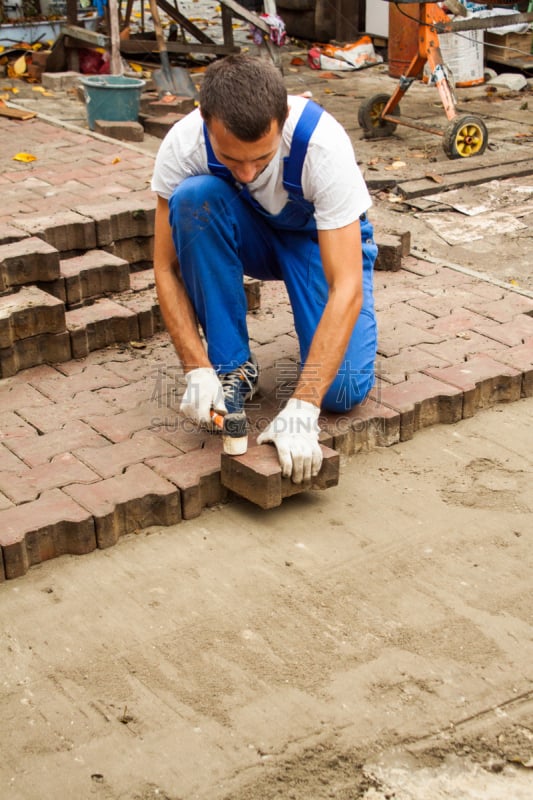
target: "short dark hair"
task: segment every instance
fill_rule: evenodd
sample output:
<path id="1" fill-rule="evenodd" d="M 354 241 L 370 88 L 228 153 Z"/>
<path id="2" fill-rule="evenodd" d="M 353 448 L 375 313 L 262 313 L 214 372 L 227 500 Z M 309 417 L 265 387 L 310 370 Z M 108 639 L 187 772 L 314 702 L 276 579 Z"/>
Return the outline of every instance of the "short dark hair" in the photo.
<path id="1" fill-rule="evenodd" d="M 277 120 L 280 131 L 286 119 L 288 108 L 287 92 L 281 74 L 273 64 L 258 58 L 240 54 L 229 56 L 213 63 L 206 69 L 200 92 L 200 109 L 207 126 L 212 118 L 218 118 L 234 136 L 242 141 L 251 142 L 257 140 L 269 132 L 273 120 Z"/>

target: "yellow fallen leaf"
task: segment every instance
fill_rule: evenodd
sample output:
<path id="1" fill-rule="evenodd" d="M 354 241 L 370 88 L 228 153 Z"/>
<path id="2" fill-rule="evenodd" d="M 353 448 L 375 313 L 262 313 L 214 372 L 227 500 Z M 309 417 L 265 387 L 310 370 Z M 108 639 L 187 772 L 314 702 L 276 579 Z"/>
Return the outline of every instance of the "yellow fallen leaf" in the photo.
<path id="1" fill-rule="evenodd" d="M 45 93 L 46 90 L 45 89 L 43 86 L 39 85 L 40 86 L 33 86 L 32 89 L 34 91 L 42 93 Z"/>
<path id="2" fill-rule="evenodd" d="M 50 97 L 55 97 L 55 93 L 51 91 L 43 91 L 43 96 Z"/>
<path id="3" fill-rule="evenodd" d="M 14 94 L 18 94 L 19 92 L 19 88 L 17 87 L 10 87 L 10 91 Z"/>
<path id="4" fill-rule="evenodd" d="M 120 162 L 121 161 L 120 157 L 115 157 L 112 162 L 112 164 L 115 164 Z"/>
<path id="5" fill-rule="evenodd" d="M 143 67 L 138 64 L 130 62 L 128 62 L 128 63 L 132 70 L 138 73 L 142 73 L 143 71 Z"/>
<path id="6" fill-rule="evenodd" d="M 402 168 L 406 166 L 406 162 L 399 160 L 395 161 L 391 165 L 393 169 L 398 169 Z"/>
<path id="7" fill-rule="evenodd" d="M 13 160 L 19 161 L 25 163 L 29 163 L 35 161 L 37 157 L 29 153 L 24 152 L 20 152 L 13 156 Z"/>
<path id="8" fill-rule="evenodd" d="M 26 59 L 25 55 L 21 55 L 12 65 L 12 67 L 14 74 L 19 76 L 24 75 L 27 69 Z"/>

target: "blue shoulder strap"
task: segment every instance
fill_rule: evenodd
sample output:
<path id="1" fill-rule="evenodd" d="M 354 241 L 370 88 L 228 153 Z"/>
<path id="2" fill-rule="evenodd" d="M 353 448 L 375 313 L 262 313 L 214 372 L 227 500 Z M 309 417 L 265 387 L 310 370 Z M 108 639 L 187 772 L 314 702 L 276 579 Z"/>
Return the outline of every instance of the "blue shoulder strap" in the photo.
<path id="1" fill-rule="evenodd" d="M 230 170 L 225 166 L 219 162 L 215 155 L 210 142 L 206 124 L 204 122 L 203 127 L 205 144 L 209 171 L 214 175 L 234 184 L 235 182 Z"/>
<path id="2" fill-rule="evenodd" d="M 293 135 L 290 153 L 284 160 L 283 184 L 286 191 L 303 197 L 303 191 L 301 183 L 302 171 L 309 141 L 324 110 L 324 109 L 312 101 L 308 101 L 296 125 Z"/>
<path id="3" fill-rule="evenodd" d="M 301 175 L 309 141 L 324 110 L 324 109 L 312 101 L 308 101 L 297 123 L 294 131 L 289 155 L 284 158 L 283 181 L 284 187 L 289 194 L 296 194 L 303 198 L 303 191 L 301 183 Z M 235 182 L 230 170 L 218 161 L 212 148 L 208 134 L 207 127 L 204 122 L 204 137 L 209 171 L 214 175 L 234 184 Z"/>

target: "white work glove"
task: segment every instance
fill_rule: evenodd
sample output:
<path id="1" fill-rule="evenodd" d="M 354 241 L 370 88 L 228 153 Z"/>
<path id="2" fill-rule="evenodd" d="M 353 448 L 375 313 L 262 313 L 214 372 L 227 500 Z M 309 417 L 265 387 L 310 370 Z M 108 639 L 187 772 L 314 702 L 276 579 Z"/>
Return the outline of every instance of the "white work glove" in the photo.
<path id="1" fill-rule="evenodd" d="M 186 374 L 186 387 L 180 405 L 180 412 L 198 424 L 211 425 L 211 419 L 210 413 L 211 409 L 223 414 L 227 413 L 222 386 L 215 370 L 211 368 L 195 368 Z"/>
<path id="2" fill-rule="evenodd" d="M 273 442 L 276 447 L 283 477 L 291 477 L 294 483 L 300 483 L 308 481 L 317 476 L 322 463 L 322 452 L 318 442 L 319 431 L 318 420 L 320 409 L 313 404 L 299 399 L 291 398 L 285 407 L 259 436 L 257 440 L 258 444 Z"/>

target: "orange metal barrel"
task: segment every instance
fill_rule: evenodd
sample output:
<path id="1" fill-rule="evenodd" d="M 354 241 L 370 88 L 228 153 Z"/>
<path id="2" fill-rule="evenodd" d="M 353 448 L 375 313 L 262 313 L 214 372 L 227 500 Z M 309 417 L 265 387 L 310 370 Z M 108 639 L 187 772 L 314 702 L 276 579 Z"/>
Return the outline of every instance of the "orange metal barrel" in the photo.
<path id="1" fill-rule="evenodd" d="M 391 2 L 389 6 L 389 26 L 388 53 L 389 75 L 393 77 L 399 77 L 406 72 L 407 68 L 417 51 L 418 47 L 420 3 L 402 3 L 398 6 Z"/>

